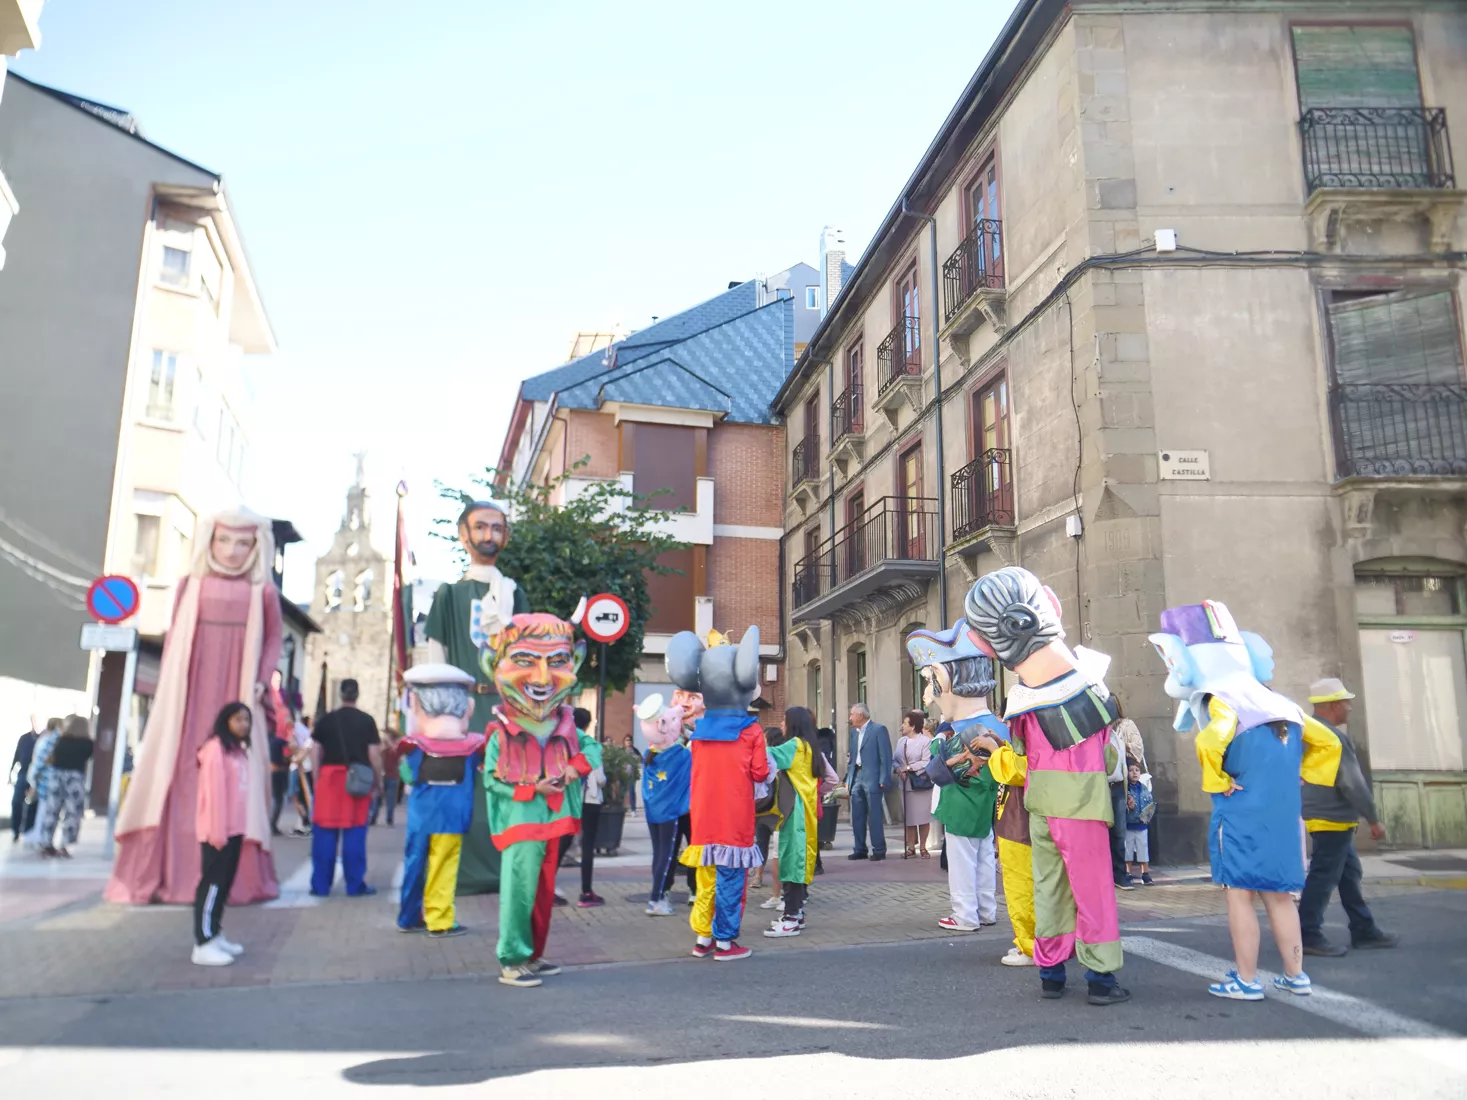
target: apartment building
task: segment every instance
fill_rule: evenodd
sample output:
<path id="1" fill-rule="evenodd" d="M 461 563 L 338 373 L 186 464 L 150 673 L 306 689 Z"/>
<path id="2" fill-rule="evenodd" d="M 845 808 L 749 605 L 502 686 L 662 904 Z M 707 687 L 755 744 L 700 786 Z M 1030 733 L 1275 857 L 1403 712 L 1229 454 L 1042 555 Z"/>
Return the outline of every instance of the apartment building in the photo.
<path id="1" fill-rule="evenodd" d="M 1393 845 L 1456 846 L 1467 843 L 1467 530 L 1467 393 L 1462 347 L 1463 195 L 1452 169 L 1467 126 L 1467 12 L 1445 3 L 1173 3 L 1160 0 L 1022 0 L 902 190 L 773 404 L 787 428 L 786 523 L 790 697 L 843 724 L 847 704 L 861 698 L 890 726 L 920 693 L 901 641 L 909 629 L 953 622 L 974 578 L 1009 563 L 1033 569 L 1062 599 L 1068 638 L 1111 655 L 1109 682 L 1143 730 L 1158 795 L 1161 851 L 1172 861 L 1202 856 L 1208 808 L 1189 736 L 1174 733 L 1161 664 L 1147 640 L 1165 607 L 1216 598 L 1275 647 L 1277 688 L 1300 700 L 1317 677 L 1339 674 L 1361 695 L 1349 729 L 1370 769 Z"/>
<path id="2" fill-rule="evenodd" d="M 784 704 L 781 589 L 771 581 L 781 575 L 784 431 L 770 419 L 770 402 L 792 366 L 801 311 L 810 312 L 810 332 L 818 322 L 818 272 L 804 263 L 770 277 L 731 284 L 724 293 L 521 384 L 511 426 L 501 452 L 499 469 L 521 483 L 548 484 L 583 458 L 589 461 L 561 489 L 572 496 L 594 481 L 612 480 L 641 495 L 664 491 L 649 506 L 668 512 L 662 528 L 689 548 L 665 554 L 660 563 L 677 572 L 647 577 L 654 614 L 646 625 L 641 665 L 631 690 L 608 697 L 604 729 L 616 742 L 630 732 L 640 741 L 633 706 L 654 691 L 670 697 L 663 661 L 668 641 L 680 630 L 741 632 L 751 624 L 760 626 L 764 700 L 778 713 Z"/>
<path id="3" fill-rule="evenodd" d="M 24 212 L 6 235 L 9 260 L 0 275 L 0 349 L 8 392 L 0 426 L 0 537 L 0 605 L 9 628 L 0 639 L 0 722 L 19 729 L 34 705 L 83 711 L 97 690 L 99 763 L 94 772 L 107 775 L 121 681 L 121 653 L 93 663 L 78 647 L 85 584 L 101 571 L 133 576 L 142 590 L 137 691 L 141 700 L 151 695 L 179 576 L 187 570 L 197 520 L 213 512 L 248 503 L 249 401 L 243 370 L 244 355 L 271 353 L 275 343 L 220 176 L 146 139 L 130 113 L 10 75 L 0 107 L 0 160 Z"/>
<path id="4" fill-rule="evenodd" d="M 46 0 L 0 0 L 0 97 L 2 97 L 8 68 L 8 58 L 19 54 L 21 50 L 39 49 L 41 38 L 38 22 Z M 2 166 L 0 166 L 0 269 L 5 265 L 4 239 L 10 224 L 19 211 L 18 201 L 8 183 Z"/>

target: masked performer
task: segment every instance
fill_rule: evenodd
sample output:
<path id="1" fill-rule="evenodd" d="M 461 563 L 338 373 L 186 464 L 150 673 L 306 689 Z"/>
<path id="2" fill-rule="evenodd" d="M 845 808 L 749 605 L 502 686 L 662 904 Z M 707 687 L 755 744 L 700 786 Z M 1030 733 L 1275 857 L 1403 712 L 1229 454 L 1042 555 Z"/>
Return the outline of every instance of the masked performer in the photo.
<path id="1" fill-rule="evenodd" d="M 280 596 L 269 576 L 275 553 L 269 520 L 242 510 L 213 516 L 200 523 L 190 573 L 180 581 L 173 617 L 166 638 L 158 685 L 117 827 L 118 855 L 104 896 L 110 901 L 134 904 L 192 902 L 201 872 L 201 849 L 195 826 L 198 754 L 225 704 L 240 702 L 251 708 L 253 730 L 266 731 L 263 705 L 270 676 L 278 662 L 282 643 Z M 276 898 L 279 890 L 271 853 L 268 737 L 263 734 L 250 739 L 246 764 L 246 820 L 237 872 L 228 896 L 229 904 L 246 904 Z"/>
<path id="2" fill-rule="evenodd" d="M 1104 1006 L 1128 1001 L 1131 995 L 1114 978 L 1123 963 L 1110 854 L 1109 833 L 1112 811 L 1107 777 L 1116 763 L 1108 732 L 1119 713 L 1102 679 L 1109 659 L 1081 648 L 1074 653 L 1064 644 L 1058 599 L 1028 570 L 1010 566 L 980 578 L 964 598 L 968 626 L 1021 681 L 1008 697 L 1005 714 L 1011 745 L 991 747 L 990 767 L 996 776 L 1009 776 L 1022 766 L 1026 781 L 1025 806 L 1030 813 L 1036 929 L 1034 959 L 1040 970 L 1042 996 L 1051 1000 L 1064 995 L 1067 959 L 1074 954 L 1086 968 L 1089 1004 Z M 1003 759 L 1007 751 L 1025 759 L 1023 765 Z"/>
<path id="3" fill-rule="evenodd" d="M 512 616 L 530 612 L 529 600 L 518 584 L 501 573 L 496 563 L 511 534 L 505 507 L 494 502 L 467 502 L 458 520 L 458 538 L 471 563 L 461 581 L 440 586 L 434 597 L 426 625 L 430 663 L 450 663 L 474 678 L 474 703 L 469 729 L 485 731 L 500 700 L 485 664 L 499 633 Z M 475 819 L 464 839 L 457 892 L 464 895 L 492 892 L 499 886 L 499 854 L 490 839 L 482 801 L 475 800 Z"/>
<path id="4" fill-rule="evenodd" d="M 573 709 L 566 701 L 577 686 L 577 674 L 585 655 L 585 641 L 576 641 L 572 624 L 545 613 L 513 616 L 500 630 L 492 664 L 494 680 L 502 701 L 490 726 L 484 769 L 490 831 L 501 856 L 500 889 L 500 926 L 497 950 L 503 984 L 524 988 L 539 986 L 543 977 L 559 974 L 559 969 L 543 959 L 552 911 L 560 837 L 580 832 L 581 779 L 602 765 L 601 744 L 575 727 Z"/>
<path id="5" fill-rule="evenodd" d="M 1202 788 L 1213 796 L 1209 844 L 1213 881 L 1225 887 L 1236 966 L 1208 992 L 1225 1000 L 1264 1000 L 1263 984 L 1257 980 L 1259 929 L 1252 893 L 1257 892 L 1264 902 L 1286 972 L 1273 981 L 1278 990 L 1302 996 L 1311 993 L 1310 979 L 1303 971 L 1299 915 L 1289 893 L 1302 890 L 1305 879 L 1301 781 L 1331 786 L 1335 780 L 1343 749 L 1337 736 L 1286 698 L 1264 686 L 1273 678 L 1273 651 L 1260 636 L 1240 632 L 1225 604 L 1212 601 L 1165 610 L 1161 618 L 1162 632 L 1149 637 L 1168 666 L 1165 693 L 1179 701 L 1175 727 L 1180 733 L 1198 729 L 1194 743 L 1202 769 Z"/>
<path id="6" fill-rule="evenodd" d="M 643 802 L 652 846 L 652 883 L 646 914 L 650 916 L 672 916 L 673 911 L 666 893 L 673 876 L 680 820 L 688 815 L 692 754 L 681 741 L 684 713 L 681 706 L 662 707 L 661 695 L 652 695 L 639 707 L 638 714 L 648 746 L 643 762 L 642 783 Z"/>
<path id="7" fill-rule="evenodd" d="M 691 631 L 680 632 L 670 640 L 665 663 L 670 681 L 684 691 L 701 693 L 706 710 L 689 737 L 692 755 L 691 806 L 692 842 L 680 857 L 683 865 L 697 868 L 697 889 L 690 923 L 696 936 L 693 956 L 727 962 L 746 958 L 753 952 L 737 943 L 745 900 L 748 868 L 760 866 L 763 860 L 754 837 L 754 785 L 770 778 L 769 762 L 762 729 L 746 708 L 758 697 L 759 630 L 751 625 L 736 648 L 726 642 L 708 647 Z"/>
<path id="8" fill-rule="evenodd" d="M 455 895 L 462 840 L 472 821 L 478 753 L 484 748 L 486 736 L 468 731 L 474 678 L 449 664 L 418 665 L 403 674 L 411 695 L 409 719 L 412 729 L 404 741 L 404 752 L 399 768 L 401 779 L 412 786 L 408 801 L 403 874 L 398 929 L 405 932 L 424 931 L 434 938 L 457 936 L 466 930 L 455 921 Z"/>

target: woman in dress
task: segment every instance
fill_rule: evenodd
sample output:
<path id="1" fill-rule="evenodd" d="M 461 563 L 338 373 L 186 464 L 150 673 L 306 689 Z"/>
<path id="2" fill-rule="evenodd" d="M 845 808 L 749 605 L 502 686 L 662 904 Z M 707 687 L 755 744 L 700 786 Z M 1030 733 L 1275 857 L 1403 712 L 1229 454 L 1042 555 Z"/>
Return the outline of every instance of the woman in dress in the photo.
<path id="1" fill-rule="evenodd" d="M 104 896 L 111 901 L 133 904 L 193 902 L 201 872 L 200 840 L 196 830 L 198 753 L 211 733 L 215 718 L 228 703 L 240 702 L 251 710 L 253 729 L 265 729 L 262 706 L 270 676 L 278 662 L 282 642 L 280 596 L 269 576 L 275 548 L 268 519 L 242 511 L 210 517 L 200 525 L 191 572 L 180 583 L 172 622 L 167 635 L 157 689 L 126 798 L 117 821 L 118 856 Z M 270 850 L 268 748 L 265 737 L 255 737 L 248 746 L 246 820 L 237 872 L 228 899 L 231 904 L 246 904 L 278 897 L 279 890 Z"/>
<path id="2" fill-rule="evenodd" d="M 35 805 L 34 822 L 26 838 L 27 842 L 44 856 L 54 855 L 49 835 L 43 839 L 42 826 L 48 812 L 48 802 L 54 791 L 54 775 L 49 764 L 49 759 L 61 732 L 62 720 L 58 718 L 49 719 L 45 729 L 37 738 L 26 777 L 30 787 L 27 798 Z"/>
<path id="3" fill-rule="evenodd" d="M 43 855 L 71 858 L 69 847 L 77 842 L 85 807 L 86 791 L 86 769 L 93 752 L 93 744 L 86 719 L 73 714 L 66 719 L 49 755 L 50 790 L 39 826 Z M 57 824 L 62 824 L 62 840 L 59 848 L 53 846 Z"/>
<path id="4" fill-rule="evenodd" d="M 911 710 L 904 717 L 899 740 L 893 752 L 893 767 L 902 784 L 906 844 L 904 859 L 917 855 L 919 843 L 921 859 L 931 858 L 927 845 L 932 818 L 932 783 L 924 774 L 930 759 L 931 737 L 925 731 L 926 714 L 919 710 Z"/>

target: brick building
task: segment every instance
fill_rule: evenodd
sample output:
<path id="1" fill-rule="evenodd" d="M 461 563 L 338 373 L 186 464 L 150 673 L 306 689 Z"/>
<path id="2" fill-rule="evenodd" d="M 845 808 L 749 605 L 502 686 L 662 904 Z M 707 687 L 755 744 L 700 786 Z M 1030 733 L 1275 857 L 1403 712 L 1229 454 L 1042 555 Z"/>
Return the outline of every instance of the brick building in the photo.
<path id="1" fill-rule="evenodd" d="M 1157 830 L 1166 859 L 1200 858 L 1208 813 L 1190 735 L 1174 733 L 1161 662 L 1147 640 L 1165 607 L 1218 598 L 1276 650 L 1278 689 L 1300 700 L 1315 678 L 1340 675 L 1361 697 L 1349 724 L 1394 844 L 1448 847 L 1467 844 L 1467 397 L 1461 312 L 1464 196 L 1451 171 L 1467 108 L 1467 16 L 1461 6 L 1411 0 L 1385 5 L 1298 0 L 1248 5 L 1209 0 L 1022 0 L 901 191 L 774 403 L 787 431 L 786 572 L 790 697 L 844 723 L 847 704 L 861 698 L 891 727 L 918 694 L 902 635 L 955 621 L 974 578 L 1008 563 L 1029 567 L 1061 596 L 1068 637 L 1111 656 L 1110 683 L 1143 730 L 1160 807 Z"/>
<path id="2" fill-rule="evenodd" d="M 779 274 L 730 286 L 724 293 L 522 383 L 499 463 L 503 476 L 527 483 L 549 484 L 583 458 L 587 462 L 561 489 L 572 498 L 594 481 L 615 480 L 640 495 L 664 491 L 652 504 L 669 512 L 663 529 L 689 547 L 663 556 L 676 575 L 648 577 L 654 613 L 646 625 L 643 657 L 633 689 L 608 697 L 604 730 L 616 742 L 634 729 L 633 706 L 651 692 L 671 693 L 662 662 L 668 643 L 677 631 L 719 629 L 739 636 L 751 623 L 760 627 L 764 698 L 774 716 L 784 707 L 782 611 L 781 602 L 784 430 L 771 418 L 770 402 L 794 363 L 798 335 L 813 330 L 818 319 L 820 277 L 814 268 L 801 264 Z"/>

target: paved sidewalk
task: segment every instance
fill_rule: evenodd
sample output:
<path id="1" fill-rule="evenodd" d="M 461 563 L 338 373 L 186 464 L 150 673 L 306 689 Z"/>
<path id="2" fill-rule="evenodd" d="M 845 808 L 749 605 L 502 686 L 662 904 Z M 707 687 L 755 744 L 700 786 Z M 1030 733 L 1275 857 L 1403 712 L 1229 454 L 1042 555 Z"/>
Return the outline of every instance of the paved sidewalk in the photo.
<path id="1" fill-rule="evenodd" d="M 237 965 L 217 969 L 194 967 L 188 962 L 190 914 L 184 906 L 123 907 L 100 901 L 106 873 L 98 839 L 85 836 L 74 861 L 46 861 L 15 849 L 0 859 L 0 998 L 115 994 L 160 990 L 434 978 L 496 973 L 497 896 L 460 898 L 458 916 L 472 933 L 447 941 L 395 932 L 396 880 L 400 877 L 401 827 L 369 831 L 369 879 L 380 888 L 376 897 L 352 899 L 337 893 L 329 899 L 308 898 L 300 887 L 307 872 L 308 840 L 281 837 L 276 844 L 277 870 L 285 891 L 279 903 L 228 910 L 224 927 L 249 950 Z M 823 853 L 826 872 L 812 884 L 807 930 L 797 938 L 772 942 L 759 935 L 774 915 L 757 907 L 770 890 L 751 891 L 742 940 L 757 951 L 773 951 L 956 938 L 935 924 L 949 909 L 945 878 L 937 858 L 902 860 L 899 847 L 885 862 L 848 861 L 849 833 L 843 829 L 835 851 Z M 573 902 L 555 913 L 547 955 L 560 963 L 583 964 L 687 959 L 691 940 L 682 878 L 674 894 L 677 916 L 651 919 L 644 914 L 649 852 L 641 819 L 629 819 L 620 856 L 596 859 L 595 889 L 608 900 L 604 908 L 577 909 L 580 871 L 563 867 L 558 886 Z M 1122 921 L 1138 927 L 1184 917 L 1223 918 L 1222 892 L 1186 868 L 1157 876 L 1161 885 L 1118 894 Z M 1368 857 L 1371 898 L 1460 887 L 1462 853 L 1410 853 Z M 957 938 L 992 942 L 983 952 L 998 958 L 1011 943 L 1002 902 L 997 926 Z"/>

